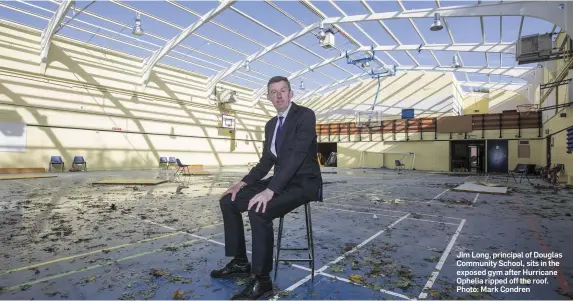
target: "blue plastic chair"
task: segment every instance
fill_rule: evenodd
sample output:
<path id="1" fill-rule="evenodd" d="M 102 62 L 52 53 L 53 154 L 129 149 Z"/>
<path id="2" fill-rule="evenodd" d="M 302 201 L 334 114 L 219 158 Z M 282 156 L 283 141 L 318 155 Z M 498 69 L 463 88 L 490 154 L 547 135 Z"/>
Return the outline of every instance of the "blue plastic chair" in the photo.
<path id="1" fill-rule="evenodd" d="M 83 156 L 74 156 L 73 162 L 72 164 L 72 168 L 76 166 L 74 165 L 84 165 L 84 170 L 87 171 L 87 163 L 84 158 Z"/>
<path id="2" fill-rule="evenodd" d="M 169 169 L 169 166 L 173 164 L 173 165 L 177 165 L 177 159 L 174 157 L 169 157 L 168 166 Z"/>
<path id="3" fill-rule="evenodd" d="M 169 163 L 167 159 L 167 157 L 160 157 L 159 160 L 159 166 L 160 168 L 162 164 L 165 164 L 166 168 L 167 169 L 169 165 Z"/>
<path id="4" fill-rule="evenodd" d="M 64 165 L 65 165 L 61 156 L 51 156 L 50 162 L 49 165 L 49 172 L 51 172 L 52 166 L 53 165 L 61 165 L 61 170 L 63 173 L 64 169 Z"/>
<path id="5" fill-rule="evenodd" d="M 176 163 L 178 167 L 178 168 L 173 176 L 182 175 L 185 170 L 189 175 L 189 165 L 187 164 L 182 164 L 180 160 L 178 159 L 176 159 Z"/>

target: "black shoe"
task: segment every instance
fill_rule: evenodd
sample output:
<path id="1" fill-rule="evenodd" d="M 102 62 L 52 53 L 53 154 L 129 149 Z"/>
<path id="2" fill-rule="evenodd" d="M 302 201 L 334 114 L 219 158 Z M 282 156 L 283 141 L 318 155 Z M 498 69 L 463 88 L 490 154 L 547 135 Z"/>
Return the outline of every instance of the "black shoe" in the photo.
<path id="1" fill-rule="evenodd" d="M 242 291 L 231 298 L 231 300 L 256 300 L 264 296 L 269 298 L 273 291 L 273 286 L 272 282 L 270 278 L 264 279 L 260 279 L 259 277 L 255 277 L 250 279 L 250 280 Z"/>
<path id="2" fill-rule="evenodd" d="M 224 267 L 220 269 L 213 270 L 211 273 L 211 277 L 216 278 L 222 278 L 234 276 L 249 276 L 251 272 L 251 266 L 249 262 L 243 263 L 237 263 L 235 259 L 233 259 Z"/>

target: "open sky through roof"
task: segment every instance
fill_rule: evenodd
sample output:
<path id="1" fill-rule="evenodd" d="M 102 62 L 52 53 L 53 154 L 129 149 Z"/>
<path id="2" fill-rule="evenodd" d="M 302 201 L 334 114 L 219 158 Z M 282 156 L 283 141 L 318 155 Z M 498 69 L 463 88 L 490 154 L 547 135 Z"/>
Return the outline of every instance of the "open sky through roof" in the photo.
<path id="1" fill-rule="evenodd" d="M 330 17 L 433 8 L 449 6 L 478 5 L 478 1 L 314 1 L 308 2 L 286 1 L 271 2 L 259 1 L 238 1 L 187 37 L 158 61 L 210 77 L 268 46 L 321 20 L 320 14 Z M 336 33 L 336 48 L 324 49 L 316 37 L 317 29 L 267 54 L 249 64 L 250 71 L 241 68 L 224 79 L 256 90 L 264 86 L 269 77 L 276 75 L 286 76 L 340 54 L 362 46 L 441 44 L 515 43 L 519 36 L 561 31 L 548 21 L 527 17 L 523 17 L 523 25 L 520 32 L 522 17 L 518 16 L 487 17 L 443 17 L 444 29 L 437 31 L 429 30 L 434 18 L 398 19 L 339 24 L 341 31 Z M 219 5 L 219 1 L 77 1 L 74 8 L 67 13 L 63 27 L 57 31 L 59 35 L 129 54 L 145 59 L 161 48 L 169 40 Z M 11 1 L 0 3 L 0 18 L 43 30 L 61 2 L 53 1 Z M 300 92 L 300 82 L 309 91 L 333 84 L 366 71 L 341 59 L 306 73 L 292 81 L 296 92 Z M 386 65 L 411 66 L 451 66 L 456 51 L 432 51 L 411 49 L 403 51 L 376 51 L 376 57 Z M 516 67 L 515 53 L 459 52 L 458 58 L 463 66 L 482 67 Z M 455 72 L 456 78 L 461 81 L 520 83 L 524 81 L 510 76 Z M 138 36 L 132 34 L 136 11 L 140 12 L 144 35 Z M 326 92 L 355 82 L 358 77 L 321 91 Z M 365 57 L 363 52 L 350 56 L 354 59 Z M 380 67 L 380 63 L 372 62 L 373 67 Z M 530 67 L 533 65 L 521 65 L 517 67 Z"/>

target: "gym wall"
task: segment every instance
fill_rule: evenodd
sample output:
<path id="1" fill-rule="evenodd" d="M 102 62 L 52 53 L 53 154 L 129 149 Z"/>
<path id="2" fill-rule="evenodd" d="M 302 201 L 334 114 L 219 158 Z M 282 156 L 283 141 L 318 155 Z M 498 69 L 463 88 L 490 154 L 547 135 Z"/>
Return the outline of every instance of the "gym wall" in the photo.
<path id="1" fill-rule="evenodd" d="M 180 69 L 159 65 L 154 68 L 146 87 L 142 85 L 139 73 L 142 59 L 56 36 L 50 48 L 48 67 L 44 75 L 40 69 L 40 31 L 23 27 L 6 21 L 0 21 L 0 114 L 4 120 L 26 125 L 26 151 L 1 152 L 0 168 L 48 167 L 50 156 L 58 155 L 63 157 L 66 167 L 70 166 L 74 156 L 84 156 L 91 170 L 108 169 L 140 169 L 157 167 L 159 156 L 180 158 L 183 163 L 220 166 L 245 165 L 249 162 L 258 161 L 262 146 L 264 126 L 274 111 L 269 101 L 264 100 L 252 110 L 250 102 L 238 102 L 227 107 L 237 115 L 236 131 L 231 133 L 219 125 L 221 111 L 212 99 L 208 99 L 204 94 L 207 78 Z M 238 97 L 252 98 L 251 91 L 228 83 L 225 87 L 238 91 Z"/>

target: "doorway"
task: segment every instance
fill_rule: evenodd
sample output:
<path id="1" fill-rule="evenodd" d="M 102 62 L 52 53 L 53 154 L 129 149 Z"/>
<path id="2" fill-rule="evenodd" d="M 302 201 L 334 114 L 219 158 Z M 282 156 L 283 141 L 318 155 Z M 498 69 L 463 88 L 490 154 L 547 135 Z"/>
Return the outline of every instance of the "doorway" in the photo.
<path id="1" fill-rule="evenodd" d="M 487 140 L 487 173 L 508 173 L 508 140 Z"/>
<path id="2" fill-rule="evenodd" d="M 457 172 L 485 173 L 485 141 L 451 141 L 450 146 L 450 171 Z"/>
<path id="3" fill-rule="evenodd" d="M 337 156 L 337 143 L 318 143 L 318 152 L 319 162 L 321 166 L 323 166 L 336 167 L 337 165 L 336 154 Z"/>

